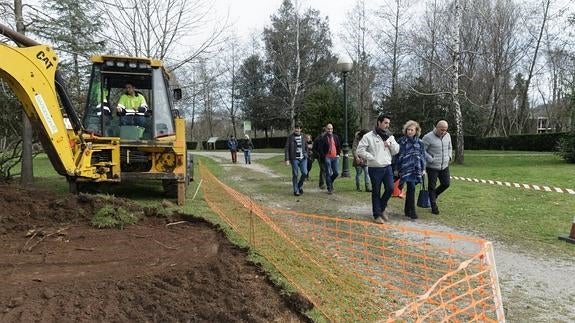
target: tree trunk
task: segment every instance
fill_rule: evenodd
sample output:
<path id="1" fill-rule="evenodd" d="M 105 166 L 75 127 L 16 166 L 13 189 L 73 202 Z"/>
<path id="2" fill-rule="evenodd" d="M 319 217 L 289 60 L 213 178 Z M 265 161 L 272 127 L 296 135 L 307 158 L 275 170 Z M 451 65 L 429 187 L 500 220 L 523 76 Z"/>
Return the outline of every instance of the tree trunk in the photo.
<path id="1" fill-rule="evenodd" d="M 24 185 L 28 185 L 32 184 L 34 179 L 33 175 L 32 144 L 33 132 L 30 121 L 22 109 L 23 130 L 22 133 L 22 151 L 21 174 L 20 184 Z M 25 27 L 23 23 L 22 8 L 22 0 L 14 0 L 16 27 L 16 31 L 23 34 L 25 33 Z"/>
<path id="2" fill-rule="evenodd" d="M 528 109 L 528 95 L 530 84 L 532 79 L 540 45 L 546 25 L 550 4 L 550 0 L 545 0 L 545 6 L 543 15 L 543 19 L 541 24 L 539 33 L 530 66 L 528 77 L 527 76 L 525 87 L 522 96 L 521 104 L 519 109 L 518 124 L 518 129 L 519 133 L 525 133 L 528 129 L 528 116 L 529 118 Z"/>
<path id="3" fill-rule="evenodd" d="M 461 26 L 462 10 L 460 1 L 456 0 L 454 4 L 454 22 L 452 34 L 453 40 L 453 50 L 452 93 L 454 114 L 457 130 L 457 145 L 456 149 L 455 162 L 462 165 L 464 161 L 464 133 L 461 109 L 459 99 L 459 69 L 461 58 L 460 45 L 461 47 L 460 30 Z"/>
<path id="4" fill-rule="evenodd" d="M 293 86 L 293 91 L 290 98 L 289 107 L 291 124 L 292 130 L 295 125 L 295 102 L 299 92 L 300 77 L 301 65 L 300 48 L 299 39 L 300 33 L 299 8 L 297 0 L 295 1 L 296 15 L 296 42 L 295 40 L 296 48 L 295 47 L 296 55 L 296 74 Z"/>

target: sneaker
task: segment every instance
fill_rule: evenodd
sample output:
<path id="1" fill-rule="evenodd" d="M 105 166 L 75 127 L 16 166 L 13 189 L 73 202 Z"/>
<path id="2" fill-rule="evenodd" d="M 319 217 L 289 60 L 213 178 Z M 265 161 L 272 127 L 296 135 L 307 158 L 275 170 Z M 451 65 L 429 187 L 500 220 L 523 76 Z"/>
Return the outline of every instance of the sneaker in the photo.
<path id="1" fill-rule="evenodd" d="M 382 216 L 383 220 L 387 221 L 385 222 L 389 221 L 389 216 L 385 213 L 387 212 L 383 212 L 381 218 Z"/>
<path id="2" fill-rule="evenodd" d="M 300 195 L 304 193 L 303 188 L 301 187 L 298 188 Z"/>
<path id="3" fill-rule="evenodd" d="M 293 196 L 300 196 L 300 193 L 296 192 L 292 193 L 295 195 Z"/>
<path id="4" fill-rule="evenodd" d="M 326 186 L 325 185 L 321 185 L 318 187 L 322 190 L 326 189 Z"/>
<path id="5" fill-rule="evenodd" d="M 438 208 L 436 204 L 435 206 L 432 206 L 431 209 L 432 214 L 434 214 L 438 215 L 440 213 Z"/>
<path id="6" fill-rule="evenodd" d="M 374 221 L 375 222 L 381 224 L 383 224 L 385 222 L 381 216 L 379 216 L 375 218 Z"/>

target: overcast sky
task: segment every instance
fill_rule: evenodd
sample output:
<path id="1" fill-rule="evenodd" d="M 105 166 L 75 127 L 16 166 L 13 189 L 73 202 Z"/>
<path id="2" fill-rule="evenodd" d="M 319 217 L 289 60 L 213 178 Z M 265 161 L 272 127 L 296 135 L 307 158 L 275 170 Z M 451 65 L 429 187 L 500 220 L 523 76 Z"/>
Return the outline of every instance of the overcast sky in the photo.
<path id="1" fill-rule="evenodd" d="M 215 0 L 216 8 L 219 12 L 219 16 L 225 15 L 229 11 L 230 22 L 234 23 L 236 33 L 246 41 L 249 39 L 249 35 L 255 33 L 261 33 L 266 25 L 270 25 L 270 16 L 278 11 L 281 5 L 283 0 Z M 320 11 L 320 17 L 328 16 L 334 44 L 334 51 L 342 50 L 338 43 L 338 34 L 342 28 L 347 12 L 350 12 L 356 2 L 352 0 L 298 0 L 303 12 L 307 8 L 311 7 Z"/>

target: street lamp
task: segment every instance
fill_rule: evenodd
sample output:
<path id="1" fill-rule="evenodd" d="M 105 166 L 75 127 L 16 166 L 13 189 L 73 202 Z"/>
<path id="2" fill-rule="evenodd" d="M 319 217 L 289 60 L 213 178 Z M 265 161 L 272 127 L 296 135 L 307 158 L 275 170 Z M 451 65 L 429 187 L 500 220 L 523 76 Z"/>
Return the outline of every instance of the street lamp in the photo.
<path id="1" fill-rule="evenodd" d="M 350 72 L 353 66 L 353 61 L 349 57 L 345 56 L 341 56 L 337 62 L 337 70 L 342 73 L 343 81 L 344 105 L 344 123 L 345 127 L 343 149 L 342 177 L 350 177 L 348 156 L 349 152 L 348 135 L 348 123 L 347 100 L 347 96 L 346 81 L 347 73 Z"/>

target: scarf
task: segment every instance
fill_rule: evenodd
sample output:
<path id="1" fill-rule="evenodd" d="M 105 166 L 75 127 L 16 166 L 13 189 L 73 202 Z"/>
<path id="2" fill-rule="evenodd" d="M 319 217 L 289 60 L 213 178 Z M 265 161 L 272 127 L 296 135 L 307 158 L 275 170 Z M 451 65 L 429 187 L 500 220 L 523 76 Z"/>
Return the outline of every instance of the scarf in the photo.
<path id="1" fill-rule="evenodd" d="M 377 134 L 378 135 L 382 138 L 383 141 L 386 141 L 390 136 L 389 132 L 387 131 L 385 131 L 376 126 L 374 130 Z"/>

